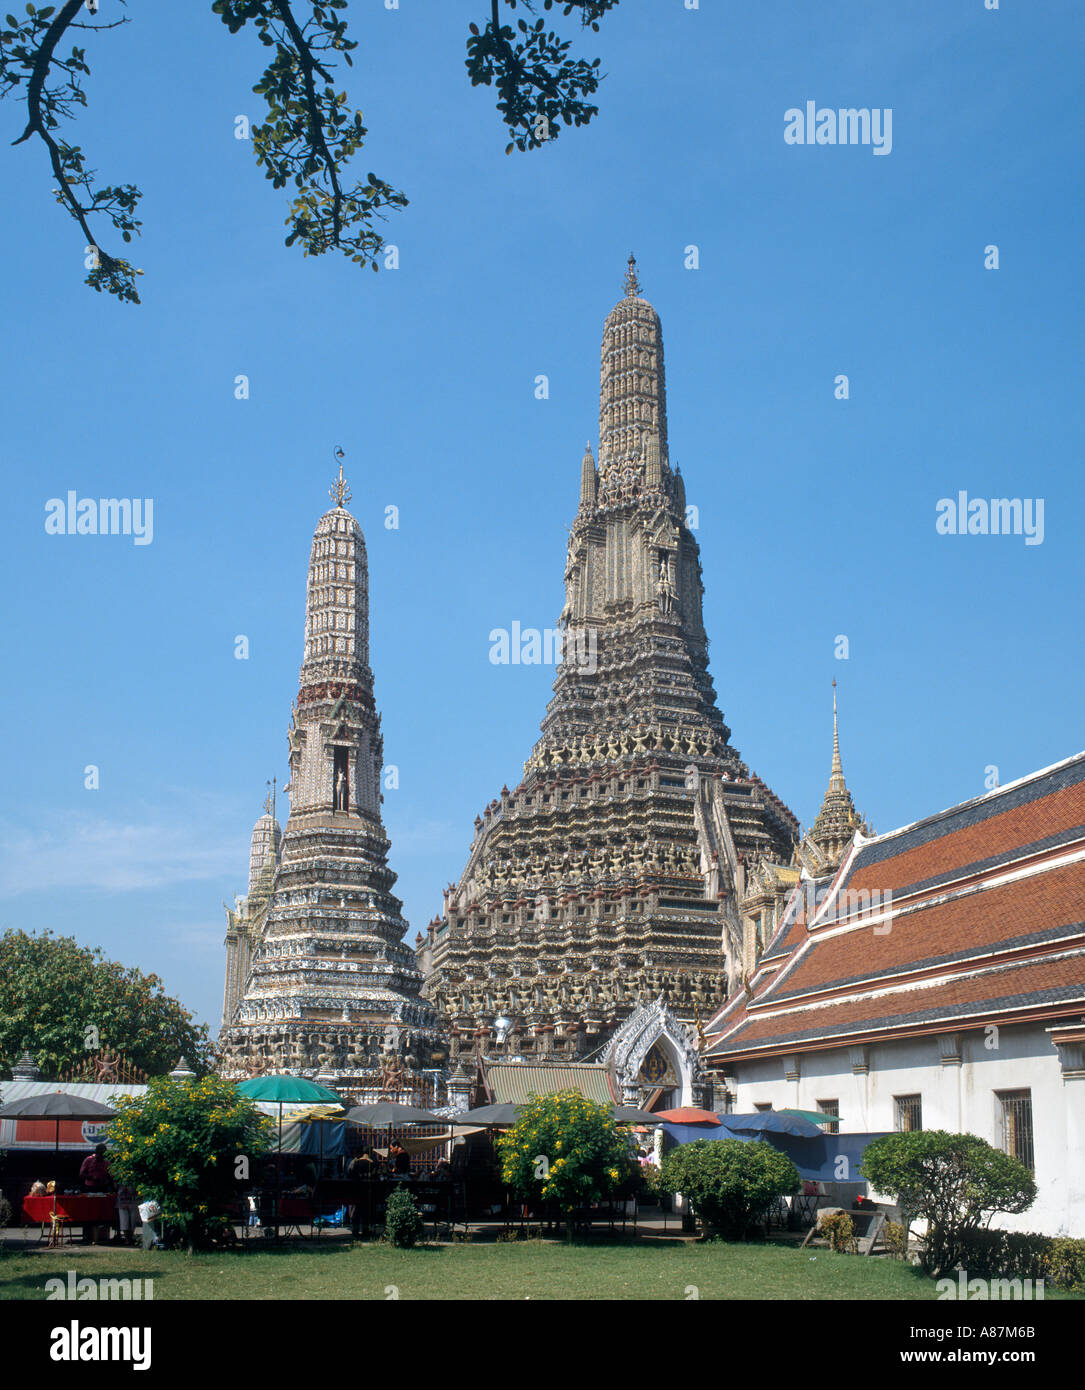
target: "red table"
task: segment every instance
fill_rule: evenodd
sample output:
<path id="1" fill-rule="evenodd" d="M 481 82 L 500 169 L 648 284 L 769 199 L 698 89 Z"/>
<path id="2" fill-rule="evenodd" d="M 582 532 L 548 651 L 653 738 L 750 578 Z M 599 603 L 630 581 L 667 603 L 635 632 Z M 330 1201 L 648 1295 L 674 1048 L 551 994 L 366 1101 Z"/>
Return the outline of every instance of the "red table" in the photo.
<path id="1" fill-rule="evenodd" d="M 42 1224 L 52 1224 L 54 1212 L 58 1221 L 82 1226 L 91 1225 L 111 1225 L 115 1214 L 115 1200 L 114 1195 L 58 1194 L 55 1198 L 51 1195 L 27 1195 L 23 1200 L 23 1212 L 29 1221 Z"/>

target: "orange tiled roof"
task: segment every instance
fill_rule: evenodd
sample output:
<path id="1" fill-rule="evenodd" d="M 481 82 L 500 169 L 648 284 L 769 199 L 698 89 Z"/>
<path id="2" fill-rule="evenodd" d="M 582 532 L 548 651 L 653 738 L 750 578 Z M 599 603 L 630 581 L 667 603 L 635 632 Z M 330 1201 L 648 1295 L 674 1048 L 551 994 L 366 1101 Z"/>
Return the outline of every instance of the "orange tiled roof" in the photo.
<path id="1" fill-rule="evenodd" d="M 816 909 L 807 920 L 800 887 L 766 953 L 751 996 L 737 995 L 708 1024 L 706 1055 L 722 1060 L 758 1053 L 843 1045 L 860 1037 L 931 1030 L 968 1019 L 970 1026 L 1011 1016 L 1080 1014 L 1085 1008 L 1085 753 L 1030 777 L 905 828 L 853 846 L 829 891 L 821 883 Z M 848 896 L 862 890 L 891 891 L 892 915 Z"/>
<path id="2" fill-rule="evenodd" d="M 1051 1012 L 1080 1014 L 1085 1007 L 1085 942 L 1073 951 L 1021 963 L 1000 964 L 970 975 L 936 981 L 922 990 L 900 986 L 857 996 L 851 995 L 825 1003 L 772 1012 L 759 1011 L 748 1013 L 709 1050 L 709 1056 L 731 1056 L 756 1050 L 787 1051 L 803 1050 L 800 1044 L 838 1045 L 875 1034 L 926 1031 L 934 1024 L 998 1022 L 1013 1017 L 1034 1016 Z"/>

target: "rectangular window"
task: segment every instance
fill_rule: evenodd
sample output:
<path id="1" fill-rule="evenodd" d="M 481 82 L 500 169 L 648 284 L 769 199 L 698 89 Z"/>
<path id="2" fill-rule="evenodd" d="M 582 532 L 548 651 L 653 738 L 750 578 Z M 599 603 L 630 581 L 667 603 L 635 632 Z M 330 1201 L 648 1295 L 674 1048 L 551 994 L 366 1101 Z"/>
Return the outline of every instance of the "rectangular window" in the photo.
<path id="1" fill-rule="evenodd" d="M 770 1112 L 773 1108 L 771 1103 L 755 1103 L 754 1108 L 756 1112 L 765 1113 Z"/>
<path id="2" fill-rule="evenodd" d="M 918 1131 L 922 1129 L 922 1104 L 921 1095 L 909 1095 L 895 1096 L 895 1127 L 898 1132 L 907 1132 Z"/>
<path id="3" fill-rule="evenodd" d="M 1001 1132 L 1000 1139 L 1003 1151 L 1016 1158 L 1031 1170 L 1035 1168 L 1031 1090 L 1023 1090 L 995 1093 L 1000 1109 Z"/>
<path id="4" fill-rule="evenodd" d="M 816 1103 L 818 1111 L 826 1115 L 839 1116 L 839 1099 L 818 1099 Z M 839 1120 L 822 1126 L 825 1133 L 832 1134 L 839 1134 Z"/>

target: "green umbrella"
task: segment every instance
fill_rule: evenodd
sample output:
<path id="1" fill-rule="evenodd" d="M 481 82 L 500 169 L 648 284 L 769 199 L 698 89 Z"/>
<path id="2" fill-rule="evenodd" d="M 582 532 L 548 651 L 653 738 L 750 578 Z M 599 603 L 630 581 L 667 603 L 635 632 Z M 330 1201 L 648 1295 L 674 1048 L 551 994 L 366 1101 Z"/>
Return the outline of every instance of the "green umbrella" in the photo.
<path id="1" fill-rule="evenodd" d="M 276 1240 L 278 1237 L 278 1207 L 281 1202 L 281 1163 L 282 1109 L 284 1104 L 325 1102 L 342 1104 L 340 1096 L 328 1088 L 301 1077 L 284 1074 L 271 1074 L 267 1076 L 252 1078 L 236 1084 L 236 1088 L 242 1094 L 253 1100 L 279 1104 L 277 1183 L 279 1190 L 279 1201 L 276 1205 Z"/>
<path id="2" fill-rule="evenodd" d="M 330 1089 L 301 1077 L 284 1074 L 271 1074 L 237 1083 L 237 1089 L 243 1094 L 254 1100 L 283 1104 L 327 1102 L 341 1104 L 341 1097 Z"/>
<path id="3" fill-rule="evenodd" d="M 833 1115 L 825 1113 L 793 1108 L 780 1110 L 779 1114 L 786 1114 L 800 1117 L 818 1125 L 829 1123 L 839 1123 L 840 1119 L 839 1115 Z"/>

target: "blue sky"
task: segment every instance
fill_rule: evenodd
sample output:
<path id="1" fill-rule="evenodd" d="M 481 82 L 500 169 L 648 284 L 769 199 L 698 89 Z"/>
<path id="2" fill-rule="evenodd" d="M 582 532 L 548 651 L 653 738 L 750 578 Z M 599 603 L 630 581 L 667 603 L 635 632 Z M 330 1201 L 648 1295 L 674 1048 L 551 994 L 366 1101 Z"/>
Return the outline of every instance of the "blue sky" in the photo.
<path id="1" fill-rule="evenodd" d="M 487 16 L 484 0 L 351 0 L 356 65 L 342 79 L 371 131 L 357 162 L 405 190 L 412 202 L 385 226 L 401 268 L 376 275 L 282 247 L 285 206 L 233 133 L 236 114 L 256 119 L 263 52 L 248 35 L 231 37 L 206 5 L 129 6 L 132 24 L 88 41 L 90 103 L 77 134 L 104 180 L 142 185 L 141 308 L 123 307 L 82 287 L 82 239 L 53 203 L 42 150 L 7 144 L 21 129 L 17 107 L 4 104 L 5 262 L 3 576 L 7 637 L 5 794 L 0 812 L 0 927 L 54 928 L 150 971 L 212 1026 L 221 1012 L 223 901 L 244 890 L 250 830 L 270 776 L 285 780 L 285 732 L 301 659 L 307 553 L 341 446 L 371 561 L 372 658 L 387 758 L 401 774 L 384 807 L 412 941 L 462 867 L 477 811 L 521 774 L 548 697 L 552 670 L 489 664 L 490 629 L 555 621 L 585 438 L 597 443 L 598 343 L 631 248 L 665 329 L 671 453 L 699 510 L 712 676 L 736 747 L 805 823 L 813 819 L 828 780 L 833 676 L 839 681 L 843 762 L 858 805 L 882 831 L 982 792 L 989 764 L 1006 781 L 1081 750 L 1083 438 L 1080 99 L 1083 15 L 1069 0 L 985 10 L 982 0 L 841 3 L 626 0 L 577 50 L 604 59 L 599 117 L 536 154 L 507 156 L 493 92 L 469 86 L 463 63 L 467 23 Z M 154 542 L 45 534 L 45 501 L 73 489 L 81 496 L 154 497 Z M 893 109 L 893 151 L 784 144 L 785 111 L 806 103 Z M 958 494 L 1045 500 L 1045 537 L 936 535 L 936 503 Z M 235 635 L 250 638 L 250 660 L 234 660 Z M 85 765 L 100 767 L 100 789 L 84 790 Z M 400 529 L 383 528 L 386 505 L 400 507 Z M 983 269 L 988 244 L 999 246 L 999 270 Z"/>

